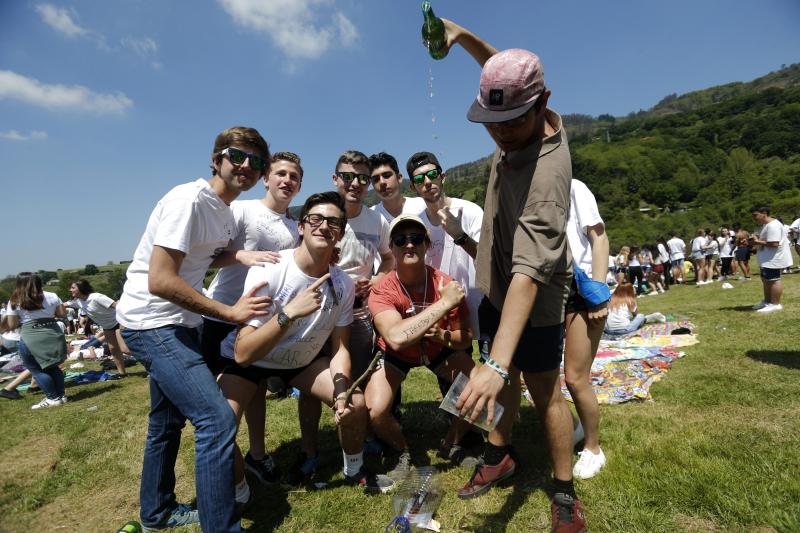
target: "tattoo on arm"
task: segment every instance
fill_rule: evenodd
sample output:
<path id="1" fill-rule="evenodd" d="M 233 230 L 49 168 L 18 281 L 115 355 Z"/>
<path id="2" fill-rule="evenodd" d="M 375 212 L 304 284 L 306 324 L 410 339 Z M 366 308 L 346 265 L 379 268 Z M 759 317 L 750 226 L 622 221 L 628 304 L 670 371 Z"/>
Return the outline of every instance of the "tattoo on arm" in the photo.
<path id="1" fill-rule="evenodd" d="M 415 317 L 417 320 L 403 331 L 406 337 L 406 340 L 409 340 L 421 331 L 426 331 L 432 324 L 438 320 L 433 318 L 441 311 L 447 312 L 446 304 L 440 300 L 428 308 L 428 313 L 423 312 L 423 314 Z"/>
<path id="2" fill-rule="evenodd" d="M 202 300 L 194 297 L 185 295 L 175 289 L 167 299 L 170 301 L 183 308 L 203 315 L 222 319 L 226 319 L 218 311 L 214 309 Z"/>

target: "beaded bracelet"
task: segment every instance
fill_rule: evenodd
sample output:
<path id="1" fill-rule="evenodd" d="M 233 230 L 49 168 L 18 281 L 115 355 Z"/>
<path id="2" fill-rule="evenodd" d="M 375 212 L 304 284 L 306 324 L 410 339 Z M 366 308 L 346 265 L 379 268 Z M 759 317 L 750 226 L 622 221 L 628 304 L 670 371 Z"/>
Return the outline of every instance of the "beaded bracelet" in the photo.
<path id="1" fill-rule="evenodd" d="M 510 380 L 508 372 L 501 367 L 499 363 L 498 363 L 490 357 L 486 359 L 485 365 L 489 367 L 496 372 L 502 377 L 506 384 L 510 384 Z"/>

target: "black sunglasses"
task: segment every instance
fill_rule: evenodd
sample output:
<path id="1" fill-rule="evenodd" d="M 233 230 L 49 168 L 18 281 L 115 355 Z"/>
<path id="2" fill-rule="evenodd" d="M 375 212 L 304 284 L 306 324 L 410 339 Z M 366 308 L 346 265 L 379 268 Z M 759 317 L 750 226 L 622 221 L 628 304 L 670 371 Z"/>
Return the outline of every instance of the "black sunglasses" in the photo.
<path id="1" fill-rule="evenodd" d="M 249 167 L 254 170 L 261 171 L 266 168 L 266 160 L 258 155 L 249 153 L 239 149 L 231 147 L 228 147 L 220 152 L 220 155 L 226 155 L 231 162 L 236 165 L 242 165 L 249 160 Z"/>
<path id="2" fill-rule="evenodd" d="M 336 172 L 336 176 L 340 178 L 344 182 L 346 186 L 349 186 L 354 179 L 357 179 L 359 183 L 363 186 L 368 185 L 371 179 L 369 175 L 365 174 L 361 174 L 353 172 Z"/>
<path id="3" fill-rule="evenodd" d="M 439 179 L 443 173 L 438 169 L 432 169 L 426 172 L 414 175 L 411 177 L 411 181 L 416 185 L 422 185 L 424 182 L 426 177 L 432 181 Z"/>
<path id="4" fill-rule="evenodd" d="M 421 233 L 414 233 L 406 234 L 404 233 L 402 234 L 395 235 L 392 239 L 393 244 L 398 247 L 403 247 L 410 241 L 412 245 L 417 246 L 421 244 L 425 241 L 425 235 Z"/>
<path id="5" fill-rule="evenodd" d="M 320 226 L 323 222 L 327 222 L 327 224 L 330 229 L 339 230 L 343 227 L 343 221 L 341 217 L 326 217 L 320 214 L 307 214 L 301 221 L 308 223 L 315 228 Z"/>

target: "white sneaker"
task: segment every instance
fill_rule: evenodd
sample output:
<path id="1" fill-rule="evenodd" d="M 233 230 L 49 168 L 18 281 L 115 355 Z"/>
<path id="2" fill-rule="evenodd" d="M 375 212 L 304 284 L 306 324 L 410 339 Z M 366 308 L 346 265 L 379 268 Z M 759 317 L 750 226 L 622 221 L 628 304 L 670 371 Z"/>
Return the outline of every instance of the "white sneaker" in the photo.
<path id="1" fill-rule="evenodd" d="M 762 301 L 752 306 L 752 309 L 757 311 L 762 309 L 769 305 L 771 305 L 764 301 Z"/>
<path id="2" fill-rule="evenodd" d="M 606 459 L 602 449 L 596 454 L 586 449 L 585 449 L 578 453 L 580 456 L 573 469 L 573 476 L 579 479 L 588 479 L 596 475 L 601 469 L 605 465 Z"/>
<path id="3" fill-rule="evenodd" d="M 780 304 L 766 304 L 766 306 L 762 307 L 763 308 L 757 310 L 757 312 L 762 313 L 768 313 L 776 311 L 779 311 L 783 309 L 783 306 Z"/>
<path id="4" fill-rule="evenodd" d="M 59 402 L 62 404 L 64 404 L 68 402 L 68 397 L 65 395 L 64 395 L 59 398 Z"/>
<path id="5" fill-rule="evenodd" d="M 53 400 L 47 399 L 49 398 L 45 398 L 38 403 L 31 406 L 31 410 L 38 410 L 57 406 L 62 405 L 61 399 L 60 398 Z"/>

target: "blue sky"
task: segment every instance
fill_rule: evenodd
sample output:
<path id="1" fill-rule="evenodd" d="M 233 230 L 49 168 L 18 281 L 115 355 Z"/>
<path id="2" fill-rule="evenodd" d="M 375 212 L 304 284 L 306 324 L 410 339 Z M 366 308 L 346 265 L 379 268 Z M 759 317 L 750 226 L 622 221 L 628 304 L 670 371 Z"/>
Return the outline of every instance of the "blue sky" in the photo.
<path id="1" fill-rule="evenodd" d="M 420 43 L 420 0 L 186 0 L 40 1 L 0 1 L 0 145 L 3 236 L 0 276 L 24 270 L 67 268 L 131 259 L 152 207 L 171 187 L 207 175 L 214 136 L 231 125 L 255 126 L 276 150 L 294 150 L 304 159 L 305 179 L 297 204 L 310 193 L 332 188 L 330 178 L 336 158 L 344 149 L 391 152 L 403 163 L 415 150 L 434 150 L 446 167 L 482 158 L 494 149 L 483 127 L 466 122 L 465 113 L 477 91 L 479 67 L 460 47 L 442 61 L 431 60 Z M 558 2 L 433 0 L 436 12 L 469 28 L 499 48 L 523 47 L 541 55 L 553 108 L 563 113 L 623 115 L 656 104 L 663 96 L 756 77 L 800 60 L 800 4 L 794 0 L 646 2 L 635 0 L 605 2 L 568 0 Z M 242 198 L 256 198 L 264 194 L 260 184 Z"/>

